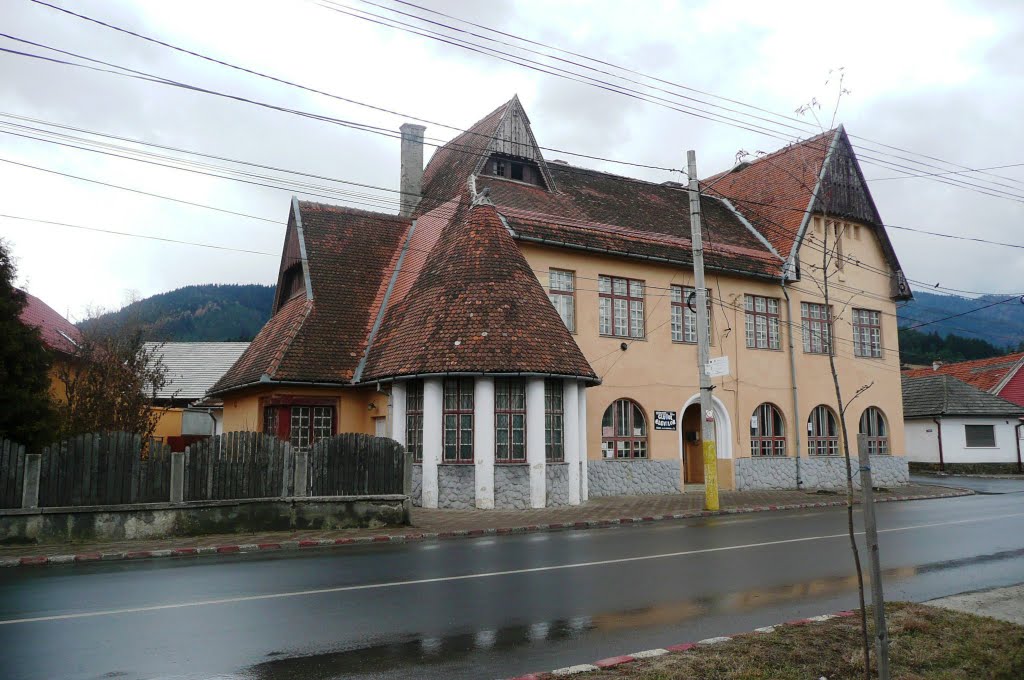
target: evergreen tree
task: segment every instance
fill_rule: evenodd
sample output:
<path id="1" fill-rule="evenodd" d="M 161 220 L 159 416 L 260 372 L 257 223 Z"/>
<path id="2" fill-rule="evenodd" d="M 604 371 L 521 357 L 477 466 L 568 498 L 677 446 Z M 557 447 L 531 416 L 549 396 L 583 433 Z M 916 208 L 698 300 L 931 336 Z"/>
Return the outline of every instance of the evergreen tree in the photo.
<path id="1" fill-rule="evenodd" d="M 36 451 L 53 439 L 55 432 L 55 415 L 49 392 L 51 357 L 42 340 L 39 329 L 27 326 L 21 320 L 22 311 L 28 303 L 25 293 L 14 286 L 16 270 L 7 244 L 0 240 L 0 437 L 24 444 L 29 451 Z"/>

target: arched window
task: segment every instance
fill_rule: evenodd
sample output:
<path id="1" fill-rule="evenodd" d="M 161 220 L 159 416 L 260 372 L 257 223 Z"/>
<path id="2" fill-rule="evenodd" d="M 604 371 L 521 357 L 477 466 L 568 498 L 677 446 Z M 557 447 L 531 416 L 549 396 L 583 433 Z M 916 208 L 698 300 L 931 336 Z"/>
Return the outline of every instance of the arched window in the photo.
<path id="1" fill-rule="evenodd" d="M 751 419 L 751 456 L 786 456 L 785 426 L 782 414 L 777 407 L 769 403 L 762 403 L 754 412 Z"/>
<path id="2" fill-rule="evenodd" d="M 639 405 L 628 399 L 619 399 L 611 404 L 605 412 L 602 421 L 602 450 L 603 458 L 644 458 L 648 457 L 647 426 L 645 416 Z"/>
<path id="3" fill-rule="evenodd" d="M 808 423 L 808 455 L 839 455 L 839 444 L 837 420 L 835 414 L 828 406 L 820 405 L 812 410 Z"/>
<path id="4" fill-rule="evenodd" d="M 864 410 L 860 418 L 859 433 L 867 435 L 869 455 L 889 454 L 889 440 L 887 423 L 884 414 L 879 408 L 872 406 Z"/>

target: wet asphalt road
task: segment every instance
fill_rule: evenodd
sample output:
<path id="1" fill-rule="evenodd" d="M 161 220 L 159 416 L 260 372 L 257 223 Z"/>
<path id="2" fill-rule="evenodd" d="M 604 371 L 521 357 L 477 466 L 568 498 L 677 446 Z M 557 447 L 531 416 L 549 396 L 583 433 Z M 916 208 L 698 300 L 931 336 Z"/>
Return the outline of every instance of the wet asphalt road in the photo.
<path id="1" fill-rule="evenodd" d="M 221 678 L 225 679 L 416 678 L 498 678 L 733 632 L 855 606 L 856 591 L 845 529 L 845 509 L 769 513 L 596 530 L 360 547 L 279 556 L 251 555 L 3 570 L 0 574 L 0 678 Z M 878 505 L 886 596 L 891 599 L 925 600 L 954 593 L 1024 582 L 1024 493 L 1009 493 Z"/>
<path id="2" fill-rule="evenodd" d="M 916 484 L 922 484 L 973 489 L 976 493 L 989 494 L 1024 493 L 1024 477 L 1013 479 L 986 477 L 977 477 L 953 475 L 949 476 L 943 476 L 931 474 L 912 474 L 911 481 Z"/>

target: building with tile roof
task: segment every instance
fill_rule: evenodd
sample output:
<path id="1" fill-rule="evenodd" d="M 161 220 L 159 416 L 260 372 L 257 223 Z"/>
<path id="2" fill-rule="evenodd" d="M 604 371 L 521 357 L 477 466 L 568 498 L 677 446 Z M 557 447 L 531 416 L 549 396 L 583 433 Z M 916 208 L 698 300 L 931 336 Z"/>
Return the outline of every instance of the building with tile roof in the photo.
<path id="1" fill-rule="evenodd" d="M 902 385 L 908 460 L 912 466 L 924 469 L 957 470 L 968 472 L 1024 472 L 1021 449 L 1024 436 L 1024 406 L 1016 404 L 951 375 L 928 369 L 929 373 L 916 376 L 903 374 Z"/>
<path id="2" fill-rule="evenodd" d="M 990 394 L 998 396 L 1024 407 L 1024 351 L 996 357 L 945 364 L 937 362 L 930 368 L 915 369 L 903 372 L 905 376 L 914 378 L 938 374 L 951 376 Z"/>
<path id="3" fill-rule="evenodd" d="M 391 435 L 415 455 L 414 501 L 432 507 L 511 508 L 580 503 L 591 494 L 674 493 L 704 480 L 699 437 L 701 417 L 715 420 L 719 457 L 715 471 L 724 489 L 843 485 L 842 444 L 827 356 L 832 351 L 847 391 L 870 385 L 858 403 L 879 464 L 905 480 L 895 303 L 911 295 L 846 133 L 841 127 L 702 180 L 700 200 L 714 357 L 729 357 L 727 373 L 717 377 L 713 413 L 699 414 L 689 192 L 675 181 L 651 182 L 544 159 L 521 101 L 515 96 L 443 146 L 423 165 L 423 125 L 401 126 L 401 211 L 395 215 L 292 200 L 281 260 L 273 316 L 241 357 L 209 391 L 225 401 L 225 429 L 262 429 L 302 447 L 341 431 Z M 822 272 L 829 274 L 832 309 L 822 303 Z"/>
<path id="4" fill-rule="evenodd" d="M 27 302 L 21 313 L 21 320 L 25 325 L 39 328 L 41 338 L 51 353 L 52 363 L 50 374 L 50 394 L 56 401 L 66 401 L 65 387 L 60 377 L 62 370 L 73 363 L 76 348 L 81 339 L 81 334 L 76 326 L 39 298 L 23 291 Z"/>

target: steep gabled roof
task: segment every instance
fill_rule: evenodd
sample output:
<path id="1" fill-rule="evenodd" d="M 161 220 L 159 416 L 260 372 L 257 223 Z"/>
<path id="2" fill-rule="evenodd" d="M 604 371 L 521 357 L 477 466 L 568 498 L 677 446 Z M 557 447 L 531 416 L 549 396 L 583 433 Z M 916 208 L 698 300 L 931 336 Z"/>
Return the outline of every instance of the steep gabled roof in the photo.
<path id="1" fill-rule="evenodd" d="M 258 382 L 307 382 L 348 384 L 365 352 L 368 336 L 381 301 L 380 284 L 388 279 L 397 253 L 410 228 L 411 219 L 310 202 L 295 202 L 290 219 L 283 260 L 291 257 L 294 252 L 290 245 L 296 239 L 305 253 L 309 284 L 306 290 L 283 302 L 238 361 L 210 391 L 216 393 Z M 283 277 L 278 283 L 278 296 L 282 289 Z M 282 264 L 282 276 L 288 268 Z"/>
<path id="2" fill-rule="evenodd" d="M 912 295 L 845 130 L 841 127 L 796 143 L 702 181 L 703 191 L 729 199 L 771 243 L 780 254 L 795 261 L 799 245 L 806 231 L 810 214 L 826 214 L 832 217 L 860 222 L 872 228 L 893 274 L 890 293 L 895 299 L 909 299 Z"/>
<path id="3" fill-rule="evenodd" d="M 904 418 L 914 418 L 944 416 L 969 416 L 1020 417 L 1024 416 L 1024 408 L 966 383 L 951 376 L 934 374 L 920 377 L 902 376 L 902 386 Z"/>
<path id="4" fill-rule="evenodd" d="M 460 373 L 543 374 L 576 376 L 596 381 L 597 377 L 561 320 L 527 262 L 506 229 L 493 205 L 479 203 L 471 206 L 465 199 L 442 231 L 422 270 L 403 298 L 387 309 L 378 337 L 371 348 L 364 376 L 365 380 L 416 375 Z"/>
<path id="5" fill-rule="evenodd" d="M 916 369 L 904 372 L 904 376 L 915 378 L 938 374 L 951 376 L 984 391 L 995 394 L 1002 385 L 1018 371 L 1024 369 L 1024 352 L 1020 352 L 1002 356 L 983 359 L 959 362 L 942 365 L 936 370 L 929 368 Z"/>
<path id="6" fill-rule="evenodd" d="M 26 304 L 21 313 L 21 320 L 25 325 L 39 328 L 42 340 L 50 350 L 70 355 L 81 338 L 78 328 L 40 299 L 22 290 L 26 298 Z"/>

